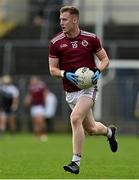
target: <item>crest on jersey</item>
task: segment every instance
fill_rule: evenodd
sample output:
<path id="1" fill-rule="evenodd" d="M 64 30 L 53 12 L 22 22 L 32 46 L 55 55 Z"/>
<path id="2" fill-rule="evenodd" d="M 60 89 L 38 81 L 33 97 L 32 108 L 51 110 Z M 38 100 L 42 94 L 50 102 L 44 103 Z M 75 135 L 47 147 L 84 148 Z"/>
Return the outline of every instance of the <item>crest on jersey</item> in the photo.
<path id="1" fill-rule="evenodd" d="M 78 46 L 77 42 L 78 44 L 78 41 L 73 41 L 72 43 L 71 41 L 72 48 L 77 48 Z"/>
<path id="2" fill-rule="evenodd" d="M 80 43 L 85 47 L 87 47 L 88 43 L 86 40 L 84 40 Z"/>

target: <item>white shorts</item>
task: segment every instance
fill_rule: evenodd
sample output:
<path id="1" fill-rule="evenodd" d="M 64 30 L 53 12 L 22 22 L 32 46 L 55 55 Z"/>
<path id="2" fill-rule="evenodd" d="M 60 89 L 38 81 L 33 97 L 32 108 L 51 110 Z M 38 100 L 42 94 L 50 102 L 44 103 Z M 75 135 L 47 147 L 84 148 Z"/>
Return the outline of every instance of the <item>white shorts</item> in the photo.
<path id="1" fill-rule="evenodd" d="M 90 98 L 94 101 L 96 101 L 98 93 L 98 91 L 97 87 L 92 87 L 78 91 L 74 92 L 66 92 L 66 101 L 69 105 L 71 108 L 72 110 L 73 108 L 81 96 L 85 96 Z"/>
<path id="2" fill-rule="evenodd" d="M 32 117 L 41 116 L 45 116 L 45 109 L 43 105 L 35 105 L 31 107 L 31 115 Z"/>

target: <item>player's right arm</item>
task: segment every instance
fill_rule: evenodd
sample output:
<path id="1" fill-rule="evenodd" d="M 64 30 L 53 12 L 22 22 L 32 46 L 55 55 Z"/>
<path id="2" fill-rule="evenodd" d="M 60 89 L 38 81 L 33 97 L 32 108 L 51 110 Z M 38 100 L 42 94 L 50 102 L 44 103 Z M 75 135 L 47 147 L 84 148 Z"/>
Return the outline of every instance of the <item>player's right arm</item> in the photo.
<path id="1" fill-rule="evenodd" d="M 59 67 L 59 58 L 55 58 L 49 57 L 49 70 L 51 75 L 53 76 L 60 77 L 64 77 L 64 70 L 60 70 Z"/>
<path id="2" fill-rule="evenodd" d="M 31 93 L 28 93 L 25 98 L 24 101 L 24 106 L 27 107 L 31 105 L 32 98 L 30 94 Z"/>
<path id="3" fill-rule="evenodd" d="M 71 83 L 76 84 L 77 84 L 77 78 L 75 74 L 76 73 L 69 72 L 63 71 L 65 70 L 60 70 L 59 67 L 59 60 L 60 59 L 56 58 L 49 57 L 49 66 L 50 74 L 53 76 L 58 77 L 62 77 L 63 79 L 63 77 L 70 81 Z"/>

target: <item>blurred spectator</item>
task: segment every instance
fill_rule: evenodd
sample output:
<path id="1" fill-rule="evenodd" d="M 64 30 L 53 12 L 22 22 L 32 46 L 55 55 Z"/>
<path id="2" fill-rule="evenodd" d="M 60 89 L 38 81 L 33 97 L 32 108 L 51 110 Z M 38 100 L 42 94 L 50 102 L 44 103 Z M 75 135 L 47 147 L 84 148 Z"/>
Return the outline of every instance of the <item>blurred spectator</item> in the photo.
<path id="1" fill-rule="evenodd" d="M 50 12 L 52 16 L 50 17 L 54 17 L 56 15 L 54 14 L 59 12 L 58 10 L 61 6 L 66 5 L 71 5 L 73 1 L 74 0 L 53 0 L 49 1 L 43 0 L 36 0 L 35 3 L 35 5 L 32 1 L 34 8 L 35 6 L 34 11 L 36 12 L 34 16 L 33 22 L 37 25 L 42 25 L 45 20 L 46 20 L 49 15 Z M 55 18 L 59 18 L 59 15 L 58 17 L 56 16 Z"/>
<path id="2" fill-rule="evenodd" d="M 48 38 L 51 38 L 52 35 L 58 33 L 60 31 L 59 20 L 59 9 L 64 5 L 72 5 L 73 0 L 52 0 L 48 1 L 44 0 L 37 0 L 36 3 L 38 11 L 33 20 L 33 23 L 38 26 L 43 26 L 48 29 L 47 30 L 46 32 L 48 32 Z"/>
<path id="3" fill-rule="evenodd" d="M 54 130 L 54 118 L 56 113 L 57 107 L 57 98 L 55 94 L 49 90 L 48 89 L 46 94 L 45 101 L 45 114 L 48 130 L 48 132 L 53 132 Z"/>
<path id="4" fill-rule="evenodd" d="M 2 135 L 5 131 L 8 125 L 9 128 L 12 134 L 15 134 L 16 130 L 16 119 L 17 113 L 19 102 L 19 91 L 17 87 L 12 83 L 12 80 L 10 76 L 8 75 L 6 75 L 2 77 L 0 87 L 0 100 L 1 98 L 0 105 L 0 134 Z"/>
<path id="5" fill-rule="evenodd" d="M 38 26 L 42 26 L 45 22 L 46 19 L 45 14 L 45 10 L 47 3 L 47 1 L 45 0 L 39 0 L 35 1 L 36 12 L 33 19 L 33 23 Z"/>
<path id="6" fill-rule="evenodd" d="M 24 101 L 24 105 L 27 107 L 30 107 L 30 112 L 32 120 L 33 131 L 36 136 L 40 138 L 40 140 L 44 141 L 47 140 L 46 130 L 45 115 L 45 97 L 47 92 L 47 88 L 44 82 L 37 76 L 32 76 L 30 79 L 30 81 L 27 95 L 26 96 Z"/>

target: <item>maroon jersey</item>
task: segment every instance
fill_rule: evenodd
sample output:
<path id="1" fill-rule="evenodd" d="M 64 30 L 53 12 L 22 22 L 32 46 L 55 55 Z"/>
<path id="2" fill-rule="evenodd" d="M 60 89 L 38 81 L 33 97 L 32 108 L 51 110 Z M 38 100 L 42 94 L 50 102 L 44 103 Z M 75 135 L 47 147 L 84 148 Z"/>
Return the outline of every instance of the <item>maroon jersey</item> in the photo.
<path id="1" fill-rule="evenodd" d="M 81 30 L 79 35 L 77 37 L 73 38 L 69 38 L 62 32 L 61 32 L 52 39 L 50 43 L 49 50 L 49 57 L 55 58 L 59 58 L 59 68 L 62 70 L 75 72 L 78 68 L 83 67 L 87 67 L 91 69 L 92 69 L 97 66 L 96 65 L 95 63 L 94 54 L 96 53 L 102 49 L 100 42 L 98 38 L 95 34 L 84 31 Z M 78 91 L 80 89 L 79 88 L 64 78 L 63 77 L 64 90 L 68 92 Z"/>
<path id="2" fill-rule="evenodd" d="M 30 85 L 29 90 L 30 96 L 31 94 L 32 102 L 31 101 L 32 105 L 44 105 L 44 93 L 46 89 L 46 88 L 45 84 L 41 81 L 39 83 L 32 85 Z"/>

